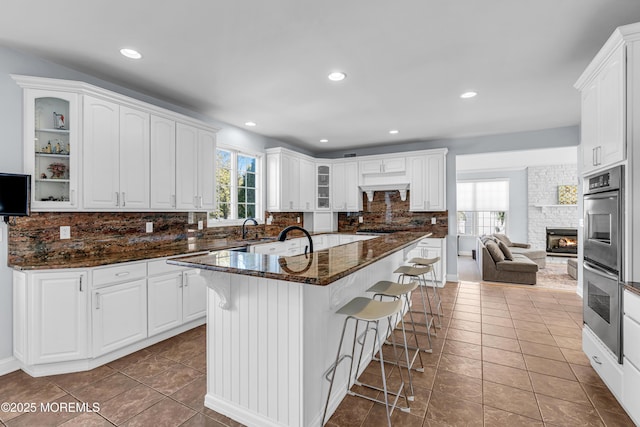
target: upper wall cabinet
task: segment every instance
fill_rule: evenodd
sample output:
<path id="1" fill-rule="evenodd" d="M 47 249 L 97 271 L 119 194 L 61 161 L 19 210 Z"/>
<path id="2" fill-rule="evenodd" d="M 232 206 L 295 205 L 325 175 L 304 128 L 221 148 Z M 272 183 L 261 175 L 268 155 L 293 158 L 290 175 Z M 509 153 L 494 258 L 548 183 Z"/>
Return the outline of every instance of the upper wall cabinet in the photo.
<path id="1" fill-rule="evenodd" d="M 314 211 L 315 181 L 314 163 L 311 158 L 292 151 L 280 148 L 267 149 L 267 210 L 275 212 L 300 211 Z"/>
<path id="2" fill-rule="evenodd" d="M 406 169 L 406 162 L 405 157 L 390 157 L 392 158 L 364 160 L 360 160 L 358 163 L 359 170 L 361 175 L 389 173 L 403 173 Z"/>
<path id="3" fill-rule="evenodd" d="M 176 123 L 172 120 L 159 116 L 151 115 L 150 120 L 150 205 L 152 209 L 170 210 L 176 208 Z"/>
<path id="4" fill-rule="evenodd" d="M 215 143 L 217 130 L 191 118 L 81 82 L 13 75 L 14 80 L 24 89 L 24 163 L 26 173 L 33 175 L 31 208 L 35 211 L 85 210 L 120 211 L 173 210 L 210 210 L 215 205 Z M 194 131 L 190 136 L 188 132 L 178 133 L 176 122 Z"/>
<path id="5" fill-rule="evenodd" d="M 408 157 L 410 168 L 410 211 L 446 211 L 446 150 L 434 150 Z"/>
<path id="6" fill-rule="evenodd" d="M 84 207 L 92 209 L 149 209 L 149 152 L 150 148 L 149 129 L 149 113 L 123 106 L 116 103 L 85 95 L 84 100 Z"/>
<path id="7" fill-rule="evenodd" d="M 215 203 L 215 133 L 180 123 L 176 127 L 177 132 L 176 143 L 176 156 L 177 162 L 176 175 L 177 209 L 202 210 L 213 210 Z"/>
<path id="8" fill-rule="evenodd" d="M 315 167 L 316 173 L 316 210 L 326 211 L 331 209 L 331 164 L 327 162 L 328 163 L 316 163 Z"/>
<path id="9" fill-rule="evenodd" d="M 586 173 L 612 165 L 626 159 L 626 137 L 625 124 L 627 91 L 626 76 L 627 63 L 626 58 L 626 46 L 621 38 L 617 38 L 614 44 L 613 35 L 603 50 L 599 53 L 580 78 L 575 87 L 581 91 L 581 137 L 582 171 Z"/>
<path id="10" fill-rule="evenodd" d="M 79 162 L 80 153 L 78 143 L 79 115 L 78 111 L 79 99 L 77 94 L 60 90 L 24 89 L 24 133 L 25 137 L 24 152 L 24 167 L 25 173 L 32 175 L 31 188 L 32 199 L 30 208 L 37 210 L 53 207 L 59 210 L 74 209 L 78 208 Z"/>
<path id="11" fill-rule="evenodd" d="M 353 212 L 362 210 L 362 193 L 359 188 L 358 183 L 358 162 L 354 160 L 336 161 L 333 165 L 332 170 L 333 174 L 332 185 L 332 210 L 340 212 Z"/>

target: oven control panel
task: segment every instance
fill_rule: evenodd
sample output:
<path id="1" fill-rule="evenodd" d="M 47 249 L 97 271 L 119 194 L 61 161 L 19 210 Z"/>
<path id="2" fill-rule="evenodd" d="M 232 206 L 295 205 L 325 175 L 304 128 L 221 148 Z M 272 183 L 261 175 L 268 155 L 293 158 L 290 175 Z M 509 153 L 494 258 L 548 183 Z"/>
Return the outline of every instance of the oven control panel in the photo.
<path id="1" fill-rule="evenodd" d="M 604 191 L 617 190 L 621 188 L 622 166 L 618 166 L 601 173 L 584 178 L 588 184 L 584 190 L 584 194 L 595 193 L 599 193 Z"/>
<path id="2" fill-rule="evenodd" d="M 610 175 L 609 173 L 605 173 L 591 178 L 589 180 L 589 190 L 600 189 L 600 188 L 609 187 L 610 183 Z"/>

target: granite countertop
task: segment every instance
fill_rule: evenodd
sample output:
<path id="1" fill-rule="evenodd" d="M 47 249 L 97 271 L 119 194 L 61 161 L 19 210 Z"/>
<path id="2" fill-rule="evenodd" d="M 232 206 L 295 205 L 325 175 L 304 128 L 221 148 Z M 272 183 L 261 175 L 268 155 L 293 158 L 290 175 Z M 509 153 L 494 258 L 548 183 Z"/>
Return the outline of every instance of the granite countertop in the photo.
<path id="1" fill-rule="evenodd" d="M 640 282 L 625 282 L 624 285 L 624 289 L 625 289 L 639 296 L 640 296 Z"/>
<path id="2" fill-rule="evenodd" d="M 371 239 L 349 243 L 318 251 L 308 255 L 282 256 L 223 250 L 217 251 L 204 255 L 188 256 L 169 259 L 167 263 L 188 267 L 282 280 L 313 285 L 327 285 L 383 258 L 393 253 L 403 249 L 425 238 L 430 237 L 432 233 L 418 232 L 398 232 Z"/>
<path id="3" fill-rule="evenodd" d="M 113 252 L 106 254 L 90 254 L 80 257 L 73 257 L 56 261 L 52 261 L 46 258 L 31 260 L 27 263 L 18 265 L 14 264 L 8 266 L 19 271 L 70 268 L 88 268 L 119 263 L 149 260 L 151 259 L 207 252 L 247 246 L 255 244 L 273 242 L 277 237 L 270 238 L 238 240 L 222 239 L 216 239 L 200 241 L 196 243 L 191 242 L 187 239 L 179 243 L 173 242 L 157 245 L 151 248 L 143 250 Z"/>

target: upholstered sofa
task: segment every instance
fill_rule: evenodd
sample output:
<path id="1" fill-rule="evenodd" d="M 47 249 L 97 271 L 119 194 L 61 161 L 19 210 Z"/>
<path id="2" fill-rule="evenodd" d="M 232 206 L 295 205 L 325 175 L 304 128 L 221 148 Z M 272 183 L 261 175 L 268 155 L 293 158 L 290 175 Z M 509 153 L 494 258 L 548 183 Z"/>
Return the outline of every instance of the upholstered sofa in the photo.
<path id="1" fill-rule="evenodd" d="M 519 243 L 513 242 L 504 234 L 495 233 L 492 236 L 501 241 L 506 245 L 513 254 L 520 254 L 525 256 L 535 262 L 539 267 L 541 269 L 546 267 L 546 250 L 537 249 L 531 248 L 531 245 L 527 243 Z"/>
<path id="2" fill-rule="evenodd" d="M 476 258 L 483 281 L 506 282 L 510 283 L 536 285 L 538 264 L 523 254 L 513 253 L 504 243 L 493 236 L 486 236 L 477 239 L 476 254 Z"/>

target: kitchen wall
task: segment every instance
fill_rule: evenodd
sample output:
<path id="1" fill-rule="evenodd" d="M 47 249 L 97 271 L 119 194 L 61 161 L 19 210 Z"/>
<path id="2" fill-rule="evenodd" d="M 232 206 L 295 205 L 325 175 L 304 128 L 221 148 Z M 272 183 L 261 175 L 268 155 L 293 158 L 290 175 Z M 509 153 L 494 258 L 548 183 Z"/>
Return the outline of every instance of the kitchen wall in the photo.
<path id="1" fill-rule="evenodd" d="M 180 113 L 208 123 L 220 129 L 217 138 L 219 144 L 238 148 L 251 152 L 263 152 L 266 148 L 282 146 L 292 148 L 287 143 L 261 136 L 196 113 L 179 106 L 143 94 L 54 63 L 0 46 L 0 120 L 2 132 L 0 139 L 0 171 L 4 172 L 21 173 L 23 161 L 22 112 L 22 91 L 10 76 L 10 74 L 17 74 L 82 81 Z M 11 363 L 13 351 L 12 342 L 12 270 L 7 267 L 7 226 L 0 221 L 0 373 L 6 365 Z M 306 152 L 297 147 L 297 151 Z"/>
<path id="2" fill-rule="evenodd" d="M 446 171 L 448 220 L 449 224 L 455 224 L 456 218 L 456 155 L 485 153 L 571 146 L 579 146 L 579 127 L 576 125 L 564 127 L 534 131 L 449 139 L 438 139 L 423 141 L 410 142 L 399 144 L 374 146 L 349 150 L 316 153 L 317 157 L 334 158 L 340 158 L 347 154 L 355 154 L 359 156 L 441 148 L 448 148 Z M 447 275 L 449 280 L 457 279 L 457 239 L 455 227 L 449 227 L 447 239 Z M 580 101 L 576 92 L 576 104 Z"/>
<path id="3" fill-rule="evenodd" d="M 448 212 L 410 212 L 409 207 L 411 192 L 407 191 L 406 201 L 401 200 L 399 191 L 375 191 L 373 201 L 370 202 L 366 194 L 362 192 L 363 202 L 363 210 L 359 212 L 339 212 L 338 217 L 338 232 L 372 231 L 424 231 L 433 233 L 432 237 L 443 238 L 447 236 L 448 230 Z M 436 225 L 431 224 L 431 218 L 436 218 Z M 359 216 L 363 216 L 363 223 L 359 222 Z"/>
<path id="4" fill-rule="evenodd" d="M 83 212 L 79 213 L 39 212 L 28 217 L 16 218 L 9 227 L 8 264 L 30 267 L 64 268 L 76 262 L 87 266 L 167 256 L 196 251 L 206 251 L 219 246 L 226 246 L 230 241 L 241 240 L 241 226 L 206 227 L 206 213 L 166 212 Z M 302 213 L 272 213 L 266 212 L 266 216 L 272 215 L 272 225 L 261 224 L 256 226 L 249 223 L 246 227 L 248 238 L 259 238 L 267 236 L 275 236 L 285 227 L 296 224 L 296 219 Z M 71 226 L 71 239 L 59 240 L 59 227 L 65 225 Z M 145 233 L 146 222 L 153 222 L 154 229 L 153 233 Z M 198 230 L 198 221 L 204 221 L 205 228 Z"/>

